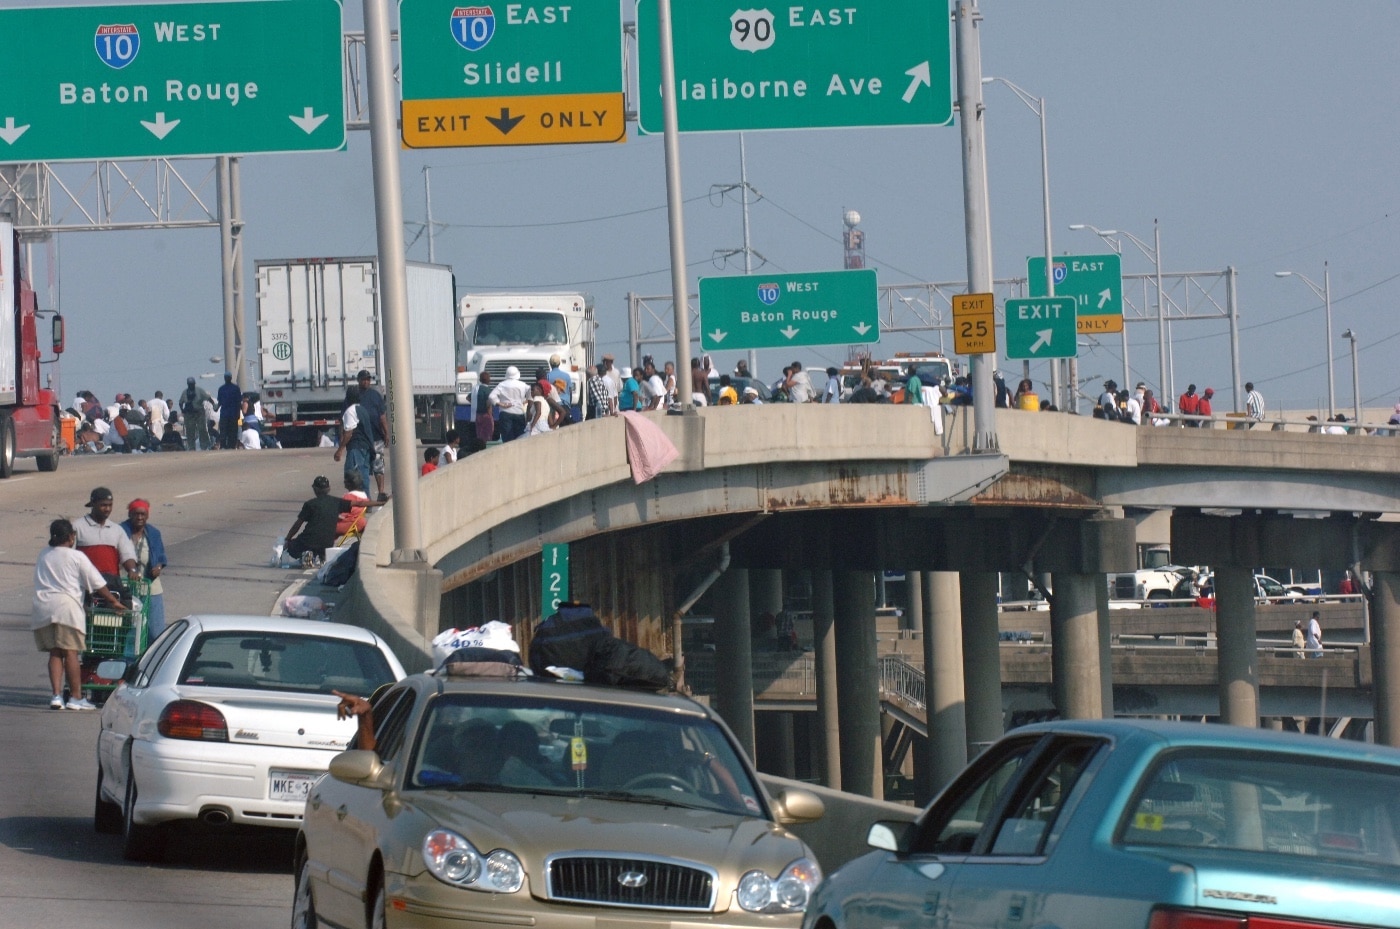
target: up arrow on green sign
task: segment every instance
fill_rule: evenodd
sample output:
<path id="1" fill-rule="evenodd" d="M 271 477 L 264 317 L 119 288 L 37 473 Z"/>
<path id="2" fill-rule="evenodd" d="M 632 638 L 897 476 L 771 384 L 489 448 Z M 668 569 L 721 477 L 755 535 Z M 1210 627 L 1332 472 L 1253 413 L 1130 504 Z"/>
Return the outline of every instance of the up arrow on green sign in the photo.
<path id="1" fill-rule="evenodd" d="M 876 271 L 867 269 L 797 274 L 757 275 L 703 278 L 699 280 L 701 341 L 705 351 L 839 344 L 879 341 Z"/>
<path id="2" fill-rule="evenodd" d="M 1006 356 L 1010 359 L 1074 358 L 1077 354 L 1076 298 L 1059 297 L 1007 300 L 1005 306 Z"/>
<path id="3" fill-rule="evenodd" d="M 7 39 L 0 65 L 0 162 L 85 160 L 338 150 L 345 146 L 341 5 L 338 0 L 248 0 L 231 2 L 0 9 L 0 35 Z"/>
<path id="4" fill-rule="evenodd" d="M 686 0 L 672 3 L 672 13 L 679 128 L 687 132 L 947 124 L 952 117 L 950 24 L 947 3 L 924 0 L 850 0 L 839 5 L 783 4 L 774 8 L 730 0 Z M 639 0 L 637 14 L 641 132 L 662 133 L 663 127 L 657 0 Z"/>

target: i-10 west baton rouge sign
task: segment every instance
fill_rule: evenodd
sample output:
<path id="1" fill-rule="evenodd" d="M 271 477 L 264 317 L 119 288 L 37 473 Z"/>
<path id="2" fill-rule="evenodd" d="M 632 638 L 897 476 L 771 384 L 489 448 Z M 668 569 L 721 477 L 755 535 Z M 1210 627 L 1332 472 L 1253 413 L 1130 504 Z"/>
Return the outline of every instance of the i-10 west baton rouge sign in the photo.
<path id="1" fill-rule="evenodd" d="M 411 148 L 602 142 L 624 141 L 626 132 L 623 86 L 623 30 L 620 0 L 592 0 L 588 3 L 550 4 L 516 2 L 462 3 L 451 0 L 401 0 L 399 8 L 402 67 L 402 139 Z"/>
<path id="2" fill-rule="evenodd" d="M 947 0 L 849 0 L 843 3 L 766 5 L 734 0 L 672 0 L 673 35 L 679 128 L 682 132 L 946 124 L 952 119 L 950 22 Z M 643 133 L 660 133 L 663 129 L 657 0 L 639 0 L 637 16 L 640 128 Z"/>
<path id="3" fill-rule="evenodd" d="M 231 2 L 0 9 L 0 36 L 4 37 L 0 75 L 0 161 L 56 161 L 338 150 L 345 146 L 341 5 L 338 0 L 246 0 Z"/>
<path id="4" fill-rule="evenodd" d="M 755 275 L 703 278 L 699 281 L 701 341 L 704 350 L 769 348 L 879 341 L 877 283 L 875 270 L 868 269 L 797 274 Z"/>

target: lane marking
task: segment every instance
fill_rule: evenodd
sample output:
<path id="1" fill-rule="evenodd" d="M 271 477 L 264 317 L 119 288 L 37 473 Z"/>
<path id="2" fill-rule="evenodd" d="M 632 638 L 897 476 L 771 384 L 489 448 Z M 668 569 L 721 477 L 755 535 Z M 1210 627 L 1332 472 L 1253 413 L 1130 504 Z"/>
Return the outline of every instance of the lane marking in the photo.
<path id="1" fill-rule="evenodd" d="M 189 492 L 182 494 L 175 495 L 174 499 L 180 499 L 197 495 L 207 493 L 207 490 L 196 490 L 198 491 Z"/>

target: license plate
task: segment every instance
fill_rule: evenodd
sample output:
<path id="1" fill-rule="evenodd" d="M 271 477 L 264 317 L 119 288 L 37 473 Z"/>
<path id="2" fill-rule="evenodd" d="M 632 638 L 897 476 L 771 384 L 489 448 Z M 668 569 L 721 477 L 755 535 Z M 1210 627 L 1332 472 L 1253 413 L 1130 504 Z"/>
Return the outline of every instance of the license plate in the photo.
<path id="1" fill-rule="evenodd" d="M 309 794 L 312 786 L 320 777 L 320 773 L 279 770 L 274 769 L 269 771 L 269 800 L 304 801 Z"/>

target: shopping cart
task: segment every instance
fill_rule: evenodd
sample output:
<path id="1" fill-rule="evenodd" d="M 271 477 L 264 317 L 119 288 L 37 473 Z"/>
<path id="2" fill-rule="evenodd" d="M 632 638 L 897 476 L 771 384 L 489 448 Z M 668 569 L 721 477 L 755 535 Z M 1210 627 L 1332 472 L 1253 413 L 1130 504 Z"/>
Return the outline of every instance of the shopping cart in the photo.
<path id="1" fill-rule="evenodd" d="M 80 659 L 82 684 L 85 698 L 101 703 L 115 686 L 118 680 L 99 677 L 96 672 L 102 662 L 113 658 L 134 660 L 146 649 L 149 608 L 149 581 L 127 582 L 133 603 L 129 609 L 117 610 L 108 607 L 88 606 L 86 610 L 86 648 Z"/>

